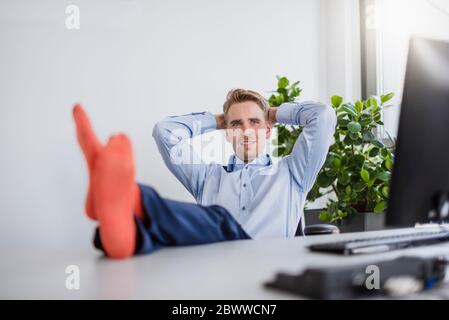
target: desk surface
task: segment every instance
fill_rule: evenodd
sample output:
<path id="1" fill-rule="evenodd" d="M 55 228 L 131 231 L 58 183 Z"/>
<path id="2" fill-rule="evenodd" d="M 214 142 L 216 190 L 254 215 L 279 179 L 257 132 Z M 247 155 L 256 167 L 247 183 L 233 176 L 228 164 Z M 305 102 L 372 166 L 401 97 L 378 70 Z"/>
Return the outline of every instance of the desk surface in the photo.
<path id="1" fill-rule="evenodd" d="M 415 248 L 385 253 L 347 257 L 313 253 L 309 252 L 306 247 L 310 243 L 333 241 L 356 236 L 364 237 L 388 234 L 397 230 L 297 238 L 233 241 L 197 246 L 165 248 L 150 255 L 139 256 L 123 261 L 113 261 L 105 258 L 97 251 L 78 252 L 73 250 L 49 251 L 14 251 L 2 252 L 0 263 L 0 298 L 7 299 L 240 299 L 295 299 L 301 297 L 263 287 L 263 283 L 272 279 L 278 271 L 298 273 L 305 268 L 316 266 L 334 266 L 391 259 L 405 254 L 427 256 L 449 253 L 449 243 L 427 247 Z M 65 284 L 67 275 L 65 271 L 68 265 L 78 265 L 80 270 L 80 290 L 67 290 Z M 422 294 L 416 298 L 442 298 L 441 294 L 437 296 Z M 399 232 L 409 232 L 414 229 L 404 229 Z"/>

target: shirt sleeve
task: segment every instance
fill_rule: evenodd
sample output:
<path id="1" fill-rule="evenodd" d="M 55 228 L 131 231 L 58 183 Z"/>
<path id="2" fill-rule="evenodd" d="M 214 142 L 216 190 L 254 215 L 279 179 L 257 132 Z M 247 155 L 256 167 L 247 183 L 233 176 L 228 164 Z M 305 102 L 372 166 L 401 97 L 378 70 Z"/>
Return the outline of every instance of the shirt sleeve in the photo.
<path id="1" fill-rule="evenodd" d="M 152 135 L 162 156 L 164 162 L 168 168 L 193 196 L 196 200 L 201 194 L 209 165 L 205 164 L 201 158 L 194 151 L 192 147 L 187 140 L 196 136 L 217 129 L 217 123 L 214 115 L 208 112 L 199 112 L 178 116 L 173 116 L 167 117 L 160 121 L 154 126 Z"/>
<path id="2" fill-rule="evenodd" d="M 278 109 L 276 115 L 276 121 L 285 124 L 303 126 L 303 130 L 296 141 L 291 153 L 286 159 L 290 173 L 293 176 L 302 192 L 309 192 L 312 187 L 319 172 L 325 161 L 330 146 L 333 140 L 336 124 L 336 115 L 333 109 L 328 105 L 315 102 L 308 101 L 304 102 L 291 102 L 282 104 Z"/>

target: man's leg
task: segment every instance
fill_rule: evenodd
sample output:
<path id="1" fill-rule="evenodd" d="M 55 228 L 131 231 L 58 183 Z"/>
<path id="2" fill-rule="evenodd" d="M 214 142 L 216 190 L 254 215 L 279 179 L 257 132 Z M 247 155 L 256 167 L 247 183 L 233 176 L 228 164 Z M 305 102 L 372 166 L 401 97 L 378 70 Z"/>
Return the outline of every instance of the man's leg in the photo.
<path id="1" fill-rule="evenodd" d="M 149 186 L 139 185 L 140 195 L 143 207 L 144 215 L 143 219 L 136 216 L 133 221 L 137 227 L 136 240 L 136 244 L 134 254 L 139 254 L 150 253 L 160 248 L 167 246 L 177 246 L 194 245 L 233 240 L 250 239 L 248 235 L 239 224 L 225 208 L 217 205 L 207 206 L 203 206 L 192 203 L 183 202 L 167 199 L 160 196 L 155 189 Z M 102 240 L 100 227 L 97 231 L 95 236 L 94 243 L 98 249 L 105 250 Z"/>

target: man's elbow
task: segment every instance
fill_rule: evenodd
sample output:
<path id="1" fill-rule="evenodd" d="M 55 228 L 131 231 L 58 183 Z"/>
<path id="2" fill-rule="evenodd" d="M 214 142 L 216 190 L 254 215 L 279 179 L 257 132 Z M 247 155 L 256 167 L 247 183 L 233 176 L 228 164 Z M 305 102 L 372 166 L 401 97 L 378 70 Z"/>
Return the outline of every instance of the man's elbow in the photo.
<path id="1" fill-rule="evenodd" d="M 155 124 L 153 128 L 152 135 L 157 144 L 162 143 L 166 145 L 174 145 L 184 140 L 189 138 L 189 133 L 184 127 L 180 126 L 166 118 L 159 121 Z"/>
<path id="2" fill-rule="evenodd" d="M 317 110 L 317 117 L 321 125 L 329 128 L 333 130 L 335 129 L 337 122 L 337 117 L 335 111 L 331 106 L 327 104 L 321 103 L 319 108 Z"/>
<path id="3" fill-rule="evenodd" d="M 160 122 L 157 122 L 154 126 L 152 132 L 152 137 L 156 139 L 159 135 L 160 136 L 161 129 L 160 126 Z"/>
<path id="4" fill-rule="evenodd" d="M 164 132 L 168 131 L 167 130 L 166 126 L 163 119 L 155 124 L 153 128 L 152 133 L 153 138 L 157 141 L 161 140 L 164 136 Z"/>

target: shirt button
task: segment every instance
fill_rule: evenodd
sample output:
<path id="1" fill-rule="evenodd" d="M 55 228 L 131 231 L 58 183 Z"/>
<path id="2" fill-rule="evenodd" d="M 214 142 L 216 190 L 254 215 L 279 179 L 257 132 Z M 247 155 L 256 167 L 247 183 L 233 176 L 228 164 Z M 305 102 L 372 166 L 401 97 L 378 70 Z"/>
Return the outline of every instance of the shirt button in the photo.
<path id="1" fill-rule="evenodd" d="M 243 187 L 246 187 L 246 184 L 243 184 Z"/>
<path id="2" fill-rule="evenodd" d="M 248 170 L 248 166 L 244 169 Z"/>
<path id="3" fill-rule="evenodd" d="M 243 212 L 246 208 L 244 205 L 242 208 Z"/>

